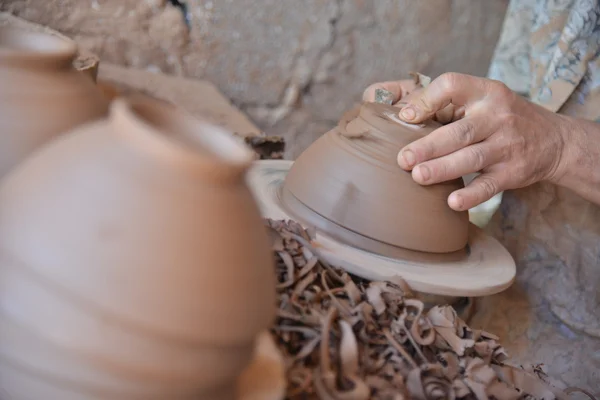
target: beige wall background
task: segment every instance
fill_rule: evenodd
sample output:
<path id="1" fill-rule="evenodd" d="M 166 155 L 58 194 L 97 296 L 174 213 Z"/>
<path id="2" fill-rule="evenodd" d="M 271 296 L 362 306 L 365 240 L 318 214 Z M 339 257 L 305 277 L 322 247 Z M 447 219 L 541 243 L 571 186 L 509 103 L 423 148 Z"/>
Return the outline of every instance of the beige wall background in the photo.
<path id="1" fill-rule="evenodd" d="M 269 134 L 282 135 L 290 145 L 285 158 L 294 158 L 317 137 L 332 127 L 344 111 L 360 98 L 365 87 L 376 81 L 406 78 L 411 70 L 435 76 L 448 70 L 485 76 L 501 28 L 508 0 L 217 0 L 187 0 L 189 28 L 180 9 L 165 0 L 0 0 L 0 10 L 8 11 L 28 20 L 47 25 L 73 38 L 105 60 L 113 63 L 183 76 L 208 79 Z"/>

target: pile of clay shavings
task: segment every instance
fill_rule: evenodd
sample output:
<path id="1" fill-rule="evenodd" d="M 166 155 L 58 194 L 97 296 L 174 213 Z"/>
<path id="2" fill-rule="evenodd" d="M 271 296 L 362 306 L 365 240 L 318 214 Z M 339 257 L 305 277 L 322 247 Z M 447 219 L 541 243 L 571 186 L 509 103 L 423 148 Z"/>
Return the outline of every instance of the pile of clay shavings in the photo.
<path id="1" fill-rule="evenodd" d="M 309 233 L 293 221 L 266 220 L 277 262 L 279 315 L 271 332 L 286 361 L 288 399 L 361 400 L 365 399 L 422 400 L 461 399 L 566 399 L 566 393 L 552 386 L 540 366 L 526 368 L 507 365 L 507 356 L 495 335 L 469 328 L 450 306 L 437 306 L 426 312 L 423 303 L 413 297 L 407 285 L 401 280 L 390 282 L 370 282 L 357 278 L 329 265 L 318 257 L 318 250 L 312 246 Z"/>

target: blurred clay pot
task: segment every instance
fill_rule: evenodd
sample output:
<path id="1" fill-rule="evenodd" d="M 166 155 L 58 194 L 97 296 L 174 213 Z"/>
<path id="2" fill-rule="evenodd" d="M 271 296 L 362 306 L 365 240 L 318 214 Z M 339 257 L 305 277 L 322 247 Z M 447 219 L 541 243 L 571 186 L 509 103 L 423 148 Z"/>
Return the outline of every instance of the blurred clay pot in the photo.
<path id="1" fill-rule="evenodd" d="M 275 280 L 272 254 L 257 206 L 245 182 L 245 175 L 254 158 L 253 152 L 227 132 L 196 119 L 168 104 L 144 98 L 115 99 L 108 118 L 78 127 L 39 150 L 7 175 L 0 189 L 0 324 L 7 328 L 0 330 L 0 386 L 11 399 L 50 398 L 62 399 L 232 399 L 237 378 L 252 359 L 256 334 L 270 327 L 275 314 Z"/>
<path id="2" fill-rule="evenodd" d="M 22 28 L 4 26 L 0 28 L 0 178 L 35 150 L 57 136 L 83 123 L 104 117 L 108 109 L 108 103 L 94 83 L 85 73 L 77 71 L 73 65 L 78 50 L 75 42 L 47 33 L 35 32 Z"/>
<path id="3" fill-rule="evenodd" d="M 394 249 L 433 253 L 447 253 L 462 252 L 467 244 L 469 224 L 467 212 L 456 212 L 447 205 L 447 198 L 452 192 L 465 186 L 461 179 L 430 186 L 419 185 L 412 178 L 410 173 L 400 168 L 397 163 L 398 152 L 409 143 L 428 134 L 441 125 L 433 121 L 418 125 L 407 124 L 397 118 L 398 108 L 378 103 L 366 103 L 344 115 L 337 127 L 323 135 L 298 157 L 287 175 L 281 196 L 285 209 L 305 225 L 317 227 L 320 231 L 352 246 L 383 255 L 395 256 Z"/>

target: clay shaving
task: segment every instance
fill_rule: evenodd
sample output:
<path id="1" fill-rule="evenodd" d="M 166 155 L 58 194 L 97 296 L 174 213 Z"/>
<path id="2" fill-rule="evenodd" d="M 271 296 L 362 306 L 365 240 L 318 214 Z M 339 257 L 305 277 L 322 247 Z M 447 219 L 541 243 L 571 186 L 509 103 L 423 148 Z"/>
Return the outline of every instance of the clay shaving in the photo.
<path id="1" fill-rule="evenodd" d="M 417 72 L 409 72 L 410 75 L 413 79 L 415 84 L 425 88 L 430 84 L 432 79 L 430 77 Z"/>
<path id="2" fill-rule="evenodd" d="M 416 299 L 407 285 L 400 279 L 389 282 L 370 282 L 352 276 L 324 262 L 311 242 L 311 234 L 293 221 L 265 220 L 270 235 L 277 264 L 278 288 L 278 317 L 271 332 L 286 360 L 287 382 L 287 399 L 357 400 L 376 399 L 408 400 L 483 399 L 566 399 L 568 395 L 551 385 L 540 365 L 527 368 L 511 366 L 497 336 L 486 332 L 469 328 L 451 306 L 435 306 L 427 311 L 422 301 Z"/>
<path id="3" fill-rule="evenodd" d="M 375 102 L 377 103 L 381 103 L 391 105 L 393 104 L 395 97 L 393 93 L 384 89 L 375 89 Z"/>

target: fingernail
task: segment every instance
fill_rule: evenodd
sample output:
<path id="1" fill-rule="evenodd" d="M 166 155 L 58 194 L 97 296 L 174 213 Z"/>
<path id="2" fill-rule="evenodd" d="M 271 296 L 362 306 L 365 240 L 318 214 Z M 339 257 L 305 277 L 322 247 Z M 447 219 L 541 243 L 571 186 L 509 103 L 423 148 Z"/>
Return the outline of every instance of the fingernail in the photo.
<path id="1" fill-rule="evenodd" d="M 431 175 L 430 169 L 426 166 L 425 165 L 421 165 L 418 169 L 418 173 L 421 177 L 422 182 L 426 182 L 430 179 Z"/>
<path id="2" fill-rule="evenodd" d="M 464 200 L 461 195 L 454 193 L 452 193 L 449 197 L 448 202 L 451 208 L 452 208 L 458 211 L 462 211 L 464 207 Z"/>
<path id="3" fill-rule="evenodd" d="M 413 120 L 416 116 L 416 112 L 413 106 L 408 106 L 404 108 L 403 108 L 400 113 L 401 117 L 407 120 Z"/>
<path id="4" fill-rule="evenodd" d="M 407 167 L 410 168 L 414 165 L 415 161 L 415 157 L 412 151 L 410 150 L 405 150 L 402 152 L 402 156 Z"/>

